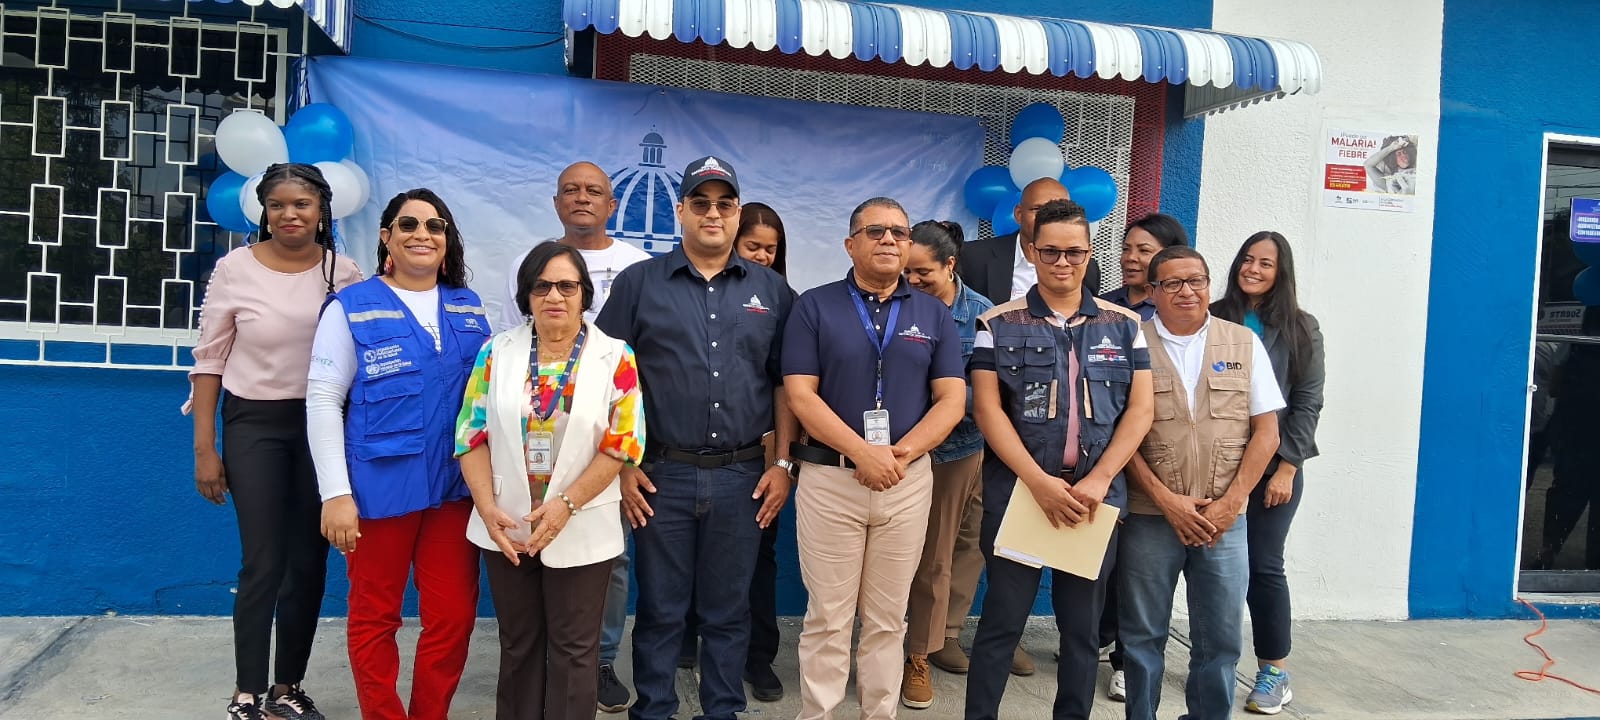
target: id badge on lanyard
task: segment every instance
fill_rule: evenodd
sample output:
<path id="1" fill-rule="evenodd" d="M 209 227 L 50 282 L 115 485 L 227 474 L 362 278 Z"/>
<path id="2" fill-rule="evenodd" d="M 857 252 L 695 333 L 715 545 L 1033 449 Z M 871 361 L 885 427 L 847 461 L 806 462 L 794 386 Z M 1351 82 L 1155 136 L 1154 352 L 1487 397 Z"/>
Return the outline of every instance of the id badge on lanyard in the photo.
<path id="1" fill-rule="evenodd" d="M 891 428 L 889 411 L 883 408 L 883 357 L 892 339 L 900 308 L 900 298 L 891 301 L 888 320 L 881 334 L 875 328 L 864 302 L 858 293 L 851 289 L 850 293 L 868 337 L 877 353 L 874 409 L 863 412 L 863 436 L 870 445 L 887 446 L 891 444 Z"/>
<path id="2" fill-rule="evenodd" d="M 553 433 L 546 430 L 530 431 L 527 436 L 527 461 L 530 474 L 549 475 L 553 470 Z"/>

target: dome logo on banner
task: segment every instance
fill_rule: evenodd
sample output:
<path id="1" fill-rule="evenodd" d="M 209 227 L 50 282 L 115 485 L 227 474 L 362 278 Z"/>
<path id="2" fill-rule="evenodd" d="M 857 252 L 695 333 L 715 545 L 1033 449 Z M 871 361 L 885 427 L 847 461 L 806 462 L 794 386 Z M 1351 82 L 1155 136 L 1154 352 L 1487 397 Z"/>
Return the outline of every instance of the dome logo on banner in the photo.
<path id="1" fill-rule="evenodd" d="M 675 209 L 679 201 L 678 190 L 683 180 L 682 173 L 667 168 L 665 139 L 653 130 L 646 134 L 639 145 L 642 157 L 638 163 L 610 175 L 618 210 L 607 223 L 607 233 L 613 238 L 631 242 L 655 256 L 672 251 L 682 240 L 681 229 Z"/>
<path id="2" fill-rule="evenodd" d="M 966 207 L 977 216 L 990 219 L 994 235 L 1004 235 L 1018 230 L 1013 214 L 1025 185 L 1042 178 L 1058 178 L 1073 199 L 1083 206 L 1088 222 L 1096 222 L 1111 214 L 1120 193 L 1116 183 L 1107 170 L 1091 166 L 1073 168 L 1067 165 L 1060 146 L 1064 136 L 1065 122 L 1058 109 L 1047 103 L 1034 103 L 1020 110 L 1011 123 L 1009 141 L 1013 148 L 1007 166 L 985 166 L 970 174 L 963 189 Z"/>

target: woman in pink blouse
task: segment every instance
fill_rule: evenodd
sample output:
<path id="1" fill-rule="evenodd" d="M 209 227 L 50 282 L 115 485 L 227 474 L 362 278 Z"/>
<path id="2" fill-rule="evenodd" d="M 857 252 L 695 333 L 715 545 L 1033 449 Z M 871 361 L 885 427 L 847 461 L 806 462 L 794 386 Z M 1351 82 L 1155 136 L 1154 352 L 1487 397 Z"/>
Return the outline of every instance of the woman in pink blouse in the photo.
<path id="1" fill-rule="evenodd" d="M 301 688 L 324 592 L 328 544 L 320 532 L 321 502 L 306 433 L 305 398 L 312 343 L 322 302 L 332 292 L 361 279 L 354 261 L 335 255 L 330 224 L 331 188 L 318 169 L 307 164 L 279 164 L 268 168 L 256 191 L 263 208 L 260 241 L 234 250 L 216 263 L 202 309 L 200 336 L 191 373 L 196 487 L 203 497 L 219 506 L 232 494 L 243 552 L 233 616 L 237 689 L 227 711 L 232 720 L 262 720 L 268 713 L 287 720 L 320 720 L 323 716 Z M 268 687 L 268 665 L 274 619 L 278 638 L 273 686 Z M 216 448 L 216 418 L 221 396 L 223 449 L 220 457 Z"/>

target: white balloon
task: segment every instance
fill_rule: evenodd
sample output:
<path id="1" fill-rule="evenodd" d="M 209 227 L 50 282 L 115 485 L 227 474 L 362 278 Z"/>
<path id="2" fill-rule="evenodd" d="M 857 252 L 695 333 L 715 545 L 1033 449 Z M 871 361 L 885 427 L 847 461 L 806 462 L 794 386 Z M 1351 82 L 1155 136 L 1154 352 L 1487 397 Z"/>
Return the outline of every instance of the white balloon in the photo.
<path id="1" fill-rule="evenodd" d="M 247 177 L 261 173 L 271 164 L 288 162 L 289 155 L 285 138 L 277 125 L 263 114 L 241 110 L 224 118 L 217 128 L 215 142 L 217 154 L 231 170 Z"/>
<path id="2" fill-rule="evenodd" d="M 347 158 L 341 161 L 340 164 L 351 170 L 360 184 L 360 194 L 357 206 L 357 210 L 366 206 L 371 197 L 371 185 L 369 176 L 363 168 L 352 159 Z"/>
<path id="3" fill-rule="evenodd" d="M 339 162 L 323 161 L 315 164 L 329 184 L 333 192 L 331 211 L 334 219 L 340 219 L 352 214 L 362 207 L 361 184 L 354 171 Z"/>
<path id="4" fill-rule="evenodd" d="M 1016 147 L 1011 154 L 1008 166 L 1012 180 L 1017 188 L 1025 188 L 1028 183 L 1041 178 L 1059 178 L 1065 167 L 1064 159 L 1058 145 L 1047 138 L 1036 137 L 1025 140 Z"/>
<path id="5" fill-rule="evenodd" d="M 241 187 L 239 199 L 240 207 L 248 221 L 253 224 L 259 223 L 262 219 L 263 205 L 257 198 L 257 189 L 264 176 L 260 173 L 256 173 L 246 179 Z"/>

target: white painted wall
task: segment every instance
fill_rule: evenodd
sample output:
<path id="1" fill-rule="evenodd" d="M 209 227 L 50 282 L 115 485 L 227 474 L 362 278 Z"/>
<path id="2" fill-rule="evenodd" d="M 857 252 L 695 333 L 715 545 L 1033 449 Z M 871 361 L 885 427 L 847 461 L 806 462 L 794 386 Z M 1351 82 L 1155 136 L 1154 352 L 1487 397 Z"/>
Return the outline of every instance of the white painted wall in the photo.
<path id="1" fill-rule="evenodd" d="M 1215 0 L 1213 29 L 1310 42 L 1322 57 L 1325 78 L 1319 95 L 1289 97 L 1210 117 L 1207 121 L 1197 240 L 1216 276 L 1223 275 L 1242 241 L 1255 230 L 1278 230 L 1294 244 L 1301 304 L 1319 318 L 1326 341 L 1328 385 L 1318 440 L 1322 455 L 1306 464 L 1306 493 L 1289 537 L 1287 561 L 1296 618 L 1404 618 L 1406 614 L 1423 369 L 1438 130 L 1443 0 L 1351 0 L 1339 3 L 1285 3 L 1272 0 Z M 1408 214 L 1324 208 L 1321 195 L 1324 132 L 1328 127 L 1419 134 L 1419 185 L 1415 212 Z"/>

